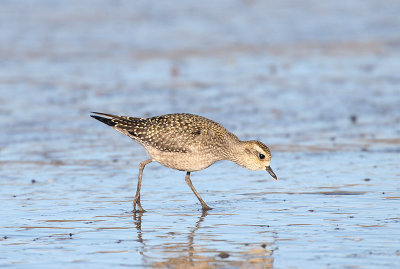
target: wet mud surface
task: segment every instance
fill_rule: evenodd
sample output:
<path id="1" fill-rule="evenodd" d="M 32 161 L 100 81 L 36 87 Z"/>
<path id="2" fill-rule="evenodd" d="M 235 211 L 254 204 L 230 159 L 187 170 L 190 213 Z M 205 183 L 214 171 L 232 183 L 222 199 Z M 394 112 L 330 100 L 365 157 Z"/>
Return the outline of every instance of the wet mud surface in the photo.
<path id="1" fill-rule="evenodd" d="M 45 1 L 4 1 L 1 8 L 0 53 L 0 267 L 24 268 L 107 268 L 111 267 L 188 268 L 396 268 L 400 266 L 400 127 L 400 67 L 399 2 L 355 1 L 344 4 L 312 1 L 268 3 L 260 1 L 237 1 L 205 2 L 181 5 L 175 2 Z M 203 213 L 196 198 L 184 181 L 185 174 L 151 162 L 144 171 L 142 193 L 143 214 L 132 214 L 132 199 L 135 191 L 139 162 L 148 158 L 143 148 L 126 137 L 90 118 L 90 110 L 142 117 L 178 112 L 197 113 L 219 122 L 242 139 L 258 139 L 270 146 L 272 153 L 271 166 L 281 180 L 274 182 L 266 172 L 249 171 L 229 162 L 220 162 L 203 171 L 191 174 L 193 184 L 213 210 Z"/>

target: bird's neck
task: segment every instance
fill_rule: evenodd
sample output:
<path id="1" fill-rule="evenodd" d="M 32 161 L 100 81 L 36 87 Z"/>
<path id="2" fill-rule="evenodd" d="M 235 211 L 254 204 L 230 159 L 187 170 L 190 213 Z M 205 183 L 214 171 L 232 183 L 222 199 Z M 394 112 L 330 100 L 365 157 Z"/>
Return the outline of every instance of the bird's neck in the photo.
<path id="1" fill-rule="evenodd" d="M 238 139 L 236 141 L 232 141 L 232 145 L 228 148 L 230 149 L 226 154 L 226 159 L 236 163 L 237 164 L 241 166 L 245 166 L 244 159 L 243 155 L 245 154 L 246 146 L 246 141 L 242 141 Z"/>

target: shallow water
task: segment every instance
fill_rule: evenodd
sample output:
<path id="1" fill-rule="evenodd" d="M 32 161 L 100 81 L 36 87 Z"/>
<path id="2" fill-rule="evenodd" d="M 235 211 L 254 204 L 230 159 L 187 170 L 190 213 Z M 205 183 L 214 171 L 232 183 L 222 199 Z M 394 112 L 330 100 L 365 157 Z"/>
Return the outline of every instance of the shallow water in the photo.
<path id="1" fill-rule="evenodd" d="M 170 1 L 154 4 L 147 2 L 68 1 L 15 2 L 2 2 L 0 41 L 0 197 L 0 266 L 27 268 L 74 268 L 145 267 L 166 268 L 396 268 L 400 266 L 400 168 L 400 109 L 399 73 L 400 67 L 398 2 L 353 1 L 347 5 L 314 1 L 270 3 L 256 1 L 179 4 Z M 243 139 L 259 139 L 269 145 L 272 151 L 272 167 L 281 180 L 274 182 L 266 172 L 249 171 L 229 162 L 220 162 L 203 171 L 191 174 L 193 183 L 204 199 L 214 209 L 203 215 L 197 200 L 184 181 L 185 174 L 151 163 L 145 168 L 142 189 L 142 205 L 148 212 L 134 215 L 131 211 L 139 163 L 147 157 L 145 151 L 126 137 L 90 118 L 90 110 L 143 117 L 175 112 L 189 112 L 203 115 L 219 122 Z"/>

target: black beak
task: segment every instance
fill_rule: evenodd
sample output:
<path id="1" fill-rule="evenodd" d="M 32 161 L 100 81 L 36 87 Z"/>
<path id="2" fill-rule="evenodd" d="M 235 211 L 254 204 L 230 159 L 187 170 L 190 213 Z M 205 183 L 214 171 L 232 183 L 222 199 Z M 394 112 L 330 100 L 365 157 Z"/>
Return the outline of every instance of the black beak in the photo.
<path id="1" fill-rule="evenodd" d="M 276 180 L 278 180 L 277 176 L 276 175 L 273 171 L 270 166 L 268 166 L 266 167 L 266 171 L 268 171 L 271 176 Z"/>

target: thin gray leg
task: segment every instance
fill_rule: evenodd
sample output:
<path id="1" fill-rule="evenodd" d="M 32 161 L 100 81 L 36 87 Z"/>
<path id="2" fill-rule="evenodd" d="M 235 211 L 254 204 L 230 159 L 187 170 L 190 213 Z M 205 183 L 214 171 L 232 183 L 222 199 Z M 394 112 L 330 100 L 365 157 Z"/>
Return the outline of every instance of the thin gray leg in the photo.
<path id="1" fill-rule="evenodd" d="M 138 180 L 137 189 L 135 197 L 133 201 L 133 212 L 142 212 L 146 211 L 142 208 L 140 201 L 140 195 L 141 183 L 143 172 L 144 167 L 149 163 L 152 162 L 152 159 L 147 159 L 149 160 L 142 161 L 139 166 L 139 171 Z M 136 211 L 136 204 L 138 207 L 138 211 Z"/>
<path id="2" fill-rule="evenodd" d="M 202 199 L 199 194 L 194 187 L 191 181 L 190 176 L 190 172 L 187 172 L 186 177 L 185 175 L 185 180 L 186 182 L 189 186 L 198 199 L 202 206 L 203 211 L 211 210 L 212 208 L 207 205 Z"/>

